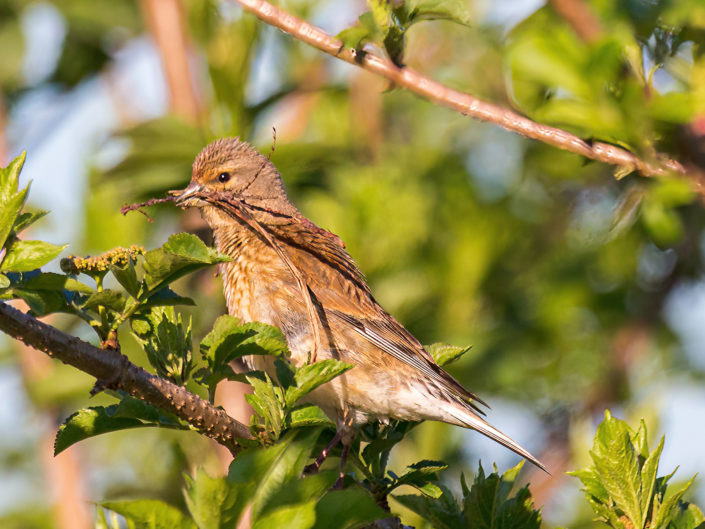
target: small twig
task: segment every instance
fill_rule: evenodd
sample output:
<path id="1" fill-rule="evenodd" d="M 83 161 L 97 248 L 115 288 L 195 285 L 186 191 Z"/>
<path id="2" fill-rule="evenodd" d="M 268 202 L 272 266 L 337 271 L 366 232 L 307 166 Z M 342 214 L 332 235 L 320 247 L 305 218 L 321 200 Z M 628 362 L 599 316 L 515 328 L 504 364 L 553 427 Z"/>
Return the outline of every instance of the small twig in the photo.
<path id="1" fill-rule="evenodd" d="M 137 211 L 142 214 L 147 218 L 149 222 L 154 222 L 153 220 L 146 212 L 142 211 L 142 208 L 152 206 L 159 203 L 172 202 L 177 198 L 174 196 L 169 196 L 164 198 L 153 198 L 141 203 L 137 203 L 123 206 L 120 209 L 121 214 L 124 215 L 131 211 Z"/>
<path id="2" fill-rule="evenodd" d="M 604 142 L 589 142 L 564 130 L 539 123 L 517 113 L 481 100 L 470 94 L 455 90 L 408 67 L 399 68 L 390 60 L 368 52 L 362 53 L 353 49 L 345 48 L 342 42 L 320 29 L 263 0 L 233 0 L 264 22 L 330 55 L 390 80 L 397 86 L 408 90 L 432 102 L 452 109 L 462 114 L 478 120 L 492 123 L 519 134 L 591 159 L 637 171 L 647 177 L 663 175 L 671 171 L 683 175 L 688 173 L 680 162 L 657 153 L 652 161 L 647 161 L 624 149 Z M 705 189 L 699 188 L 700 192 L 705 194 Z"/>

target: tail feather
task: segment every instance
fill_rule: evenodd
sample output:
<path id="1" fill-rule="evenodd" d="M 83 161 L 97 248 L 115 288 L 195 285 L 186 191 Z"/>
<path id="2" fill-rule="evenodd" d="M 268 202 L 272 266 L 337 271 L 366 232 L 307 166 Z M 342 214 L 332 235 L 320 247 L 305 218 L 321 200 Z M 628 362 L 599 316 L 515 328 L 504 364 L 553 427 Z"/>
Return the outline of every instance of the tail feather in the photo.
<path id="1" fill-rule="evenodd" d="M 550 474 L 544 465 L 538 459 L 512 439 L 469 410 L 463 410 L 451 405 L 445 408 L 448 414 L 457 420 L 458 425 L 473 429 L 492 439 L 502 445 L 523 457 L 548 474 Z"/>

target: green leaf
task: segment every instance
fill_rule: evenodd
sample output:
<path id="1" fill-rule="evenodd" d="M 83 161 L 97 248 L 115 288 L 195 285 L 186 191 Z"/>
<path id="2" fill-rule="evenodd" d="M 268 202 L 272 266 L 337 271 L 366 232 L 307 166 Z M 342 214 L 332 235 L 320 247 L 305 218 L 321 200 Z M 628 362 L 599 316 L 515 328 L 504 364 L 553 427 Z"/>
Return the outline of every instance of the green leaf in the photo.
<path id="1" fill-rule="evenodd" d="M 65 249 L 67 245 L 59 246 L 49 243 L 41 241 L 15 241 L 8 249 L 6 254 L 0 266 L 0 270 L 18 272 L 24 272 L 33 270 L 41 267 L 56 257 Z"/>
<path id="2" fill-rule="evenodd" d="M 141 284 L 137 277 L 134 263 L 131 258 L 128 263 L 124 267 L 120 267 L 113 265 L 110 266 L 110 271 L 119 283 L 125 290 L 128 294 L 134 298 L 138 297 L 141 288 Z"/>
<path id="3" fill-rule="evenodd" d="M 18 192 L 18 185 L 19 175 L 25 160 L 26 154 L 24 152 L 16 158 L 5 168 L 0 168 L 0 249 L 4 246 L 7 239 L 25 202 L 29 188 L 28 184 L 23 190 Z"/>
<path id="4" fill-rule="evenodd" d="M 252 493 L 252 512 L 254 519 L 277 507 L 274 500 L 279 492 L 288 487 L 299 478 L 307 462 L 321 432 L 320 428 L 300 429 L 286 433 L 279 442 L 269 448 L 248 450 L 239 454 L 231 464 L 228 476 L 229 483 L 248 485 Z"/>
<path id="5" fill-rule="evenodd" d="M 126 301 L 124 295 L 118 291 L 110 289 L 105 289 L 99 292 L 95 292 L 89 296 L 83 305 L 83 310 L 96 310 L 101 306 L 117 312 L 123 311 Z"/>
<path id="6" fill-rule="evenodd" d="M 436 363 L 440 366 L 448 365 L 458 359 L 470 350 L 473 346 L 465 347 L 466 348 L 440 343 L 435 343 L 424 347 L 433 358 Z"/>
<path id="7" fill-rule="evenodd" d="M 199 382 L 207 385 L 212 396 L 219 381 L 226 378 L 231 379 L 234 374 L 229 364 L 232 360 L 246 355 L 259 354 L 268 354 L 278 356 L 286 354 L 288 350 L 285 339 L 280 330 L 272 326 L 256 322 L 243 324 L 239 319 L 228 315 L 222 315 L 215 322 L 213 328 L 201 342 L 200 347 L 201 356 L 206 361 L 209 372 L 201 374 Z"/>
<path id="8" fill-rule="evenodd" d="M 617 507 L 623 511 L 636 529 L 643 529 L 645 521 L 642 514 L 641 503 L 641 486 L 639 456 L 632 443 L 629 429 L 625 422 L 614 418 L 606 411 L 605 419 L 598 427 L 593 448 L 590 453 L 594 463 L 597 474 L 610 497 L 614 500 Z"/>
<path id="9" fill-rule="evenodd" d="M 331 380 L 354 367 L 352 364 L 348 364 L 334 359 L 326 359 L 302 367 L 297 369 L 294 375 L 296 386 L 287 388 L 286 393 L 286 404 L 291 407 L 300 399 L 321 385 Z"/>
<path id="10" fill-rule="evenodd" d="M 640 478 L 641 484 L 641 505 L 642 519 L 646 521 L 649 517 L 649 510 L 651 506 L 653 496 L 655 489 L 658 466 L 660 457 L 663 449 L 665 438 L 663 435 L 657 447 L 646 459 L 642 465 Z M 646 430 L 643 420 L 639 431 L 643 440 L 643 445 L 644 451 L 648 451 L 648 447 L 646 444 Z"/>
<path id="11" fill-rule="evenodd" d="M 566 474 L 579 478 L 583 484 L 584 488 L 583 490 L 589 495 L 595 498 L 595 500 L 604 503 L 608 503 L 610 500 L 607 492 L 601 482 L 599 477 L 593 467 L 584 470 L 569 472 Z"/>
<path id="12" fill-rule="evenodd" d="M 152 307 L 148 315 L 132 318 L 131 323 L 133 334 L 146 353 L 150 362 L 160 377 L 167 378 L 182 386 L 189 379 L 193 365 L 192 353 L 191 318 L 186 325 L 180 314 L 176 314 L 173 306 L 161 306 L 159 307 Z"/>
<path id="13" fill-rule="evenodd" d="M 237 487 L 233 486 L 224 478 L 212 478 L 202 469 L 198 469 L 194 478 L 186 476 L 186 488 L 184 492 L 184 497 L 188 510 L 199 529 L 226 529 L 235 527 L 242 513 L 243 502 L 238 502 L 238 495 L 245 493 Z"/>
<path id="14" fill-rule="evenodd" d="M 673 516 L 677 514 L 677 508 L 681 502 L 680 500 L 687 490 L 692 484 L 696 476 L 693 476 L 682 488 L 673 493 L 665 500 L 656 513 L 653 520 L 652 527 L 660 529 L 666 529 L 668 526 Z"/>
<path id="15" fill-rule="evenodd" d="M 16 234 L 20 233 L 20 232 L 33 224 L 45 216 L 49 213 L 47 210 L 38 210 L 33 212 L 25 212 L 20 214 L 16 219 L 13 226 L 12 231 Z"/>
<path id="16" fill-rule="evenodd" d="M 0 274 L 0 289 L 3 289 L 9 287 L 11 283 L 10 282 L 9 278 L 5 275 L 4 274 Z"/>
<path id="17" fill-rule="evenodd" d="M 287 351 L 286 342 L 280 330 L 272 326 L 256 322 L 243 324 L 239 319 L 228 315 L 222 315 L 215 322 L 212 329 L 201 341 L 200 350 L 203 357 L 213 369 L 226 364 L 236 358 L 253 354 L 264 354 L 279 355 Z"/>
<path id="18" fill-rule="evenodd" d="M 77 442 L 92 437 L 106 433 L 125 429 L 155 426 L 184 430 L 191 429 L 173 416 L 167 415 L 152 406 L 132 397 L 124 397 L 119 404 L 106 407 L 101 406 L 85 408 L 69 416 L 60 427 L 57 433 L 54 446 L 54 454 L 56 455 Z"/>
<path id="19" fill-rule="evenodd" d="M 523 461 L 500 476 L 496 471 L 486 477 L 481 465 L 470 490 L 465 493 L 463 511 L 467 523 L 482 529 L 520 527 L 524 529 L 538 529 L 541 524 L 541 516 L 540 511 L 534 509 L 532 497 L 527 486 L 518 490 L 514 496 L 509 496 L 513 487 L 518 473 L 523 465 Z"/>
<path id="20" fill-rule="evenodd" d="M 339 474 L 337 470 L 324 470 L 310 476 L 294 480 L 290 482 L 271 497 L 267 504 L 271 506 L 271 510 L 275 510 L 283 506 L 293 505 L 306 503 L 312 500 L 318 500 L 328 492 L 334 484 L 337 479 Z"/>
<path id="21" fill-rule="evenodd" d="M 695 504 L 684 502 L 680 502 L 675 510 L 672 514 L 670 527 L 673 529 L 694 529 L 698 528 L 702 529 L 702 526 L 705 522 L 705 517 L 700 509 Z"/>
<path id="22" fill-rule="evenodd" d="M 471 21 L 471 14 L 469 9 L 467 0 L 406 0 L 405 7 L 407 11 L 410 24 L 426 20 L 449 20 L 464 25 L 469 25 Z"/>
<path id="23" fill-rule="evenodd" d="M 208 247 L 197 237 L 190 234 L 182 233 L 171 236 L 161 248 L 149 251 L 145 255 L 144 268 L 146 273 L 145 280 L 148 288 L 146 293 L 142 293 L 144 298 L 179 278 L 191 273 L 198 269 L 229 260 L 229 258 Z"/>
<path id="24" fill-rule="evenodd" d="M 21 287 L 28 290 L 66 290 L 70 292 L 77 292 L 83 294 L 89 294 L 93 293 L 93 289 L 87 285 L 79 281 L 68 276 L 51 272 L 42 272 L 22 282 Z"/>
<path id="25" fill-rule="evenodd" d="M 346 48 L 361 49 L 365 42 L 370 41 L 370 34 L 367 28 L 360 26 L 354 26 L 354 27 L 345 29 L 336 35 L 336 38 L 342 41 L 342 45 Z"/>
<path id="26" fill-rule="evenodd" d="M 267 514 L 254 520 L 253 529 L 271 529 L 275 528 L 300 529 L 311 529 L 316 524 L 316 502 L 313 500 L 305 503 L 285 506 L 268 512 Z"/>
<path id="27" fill-rule="evenodd" d="M 195 302 L 189 298 L 180 296 L 173 291 L 168 287 L 163 287 L 150 296 L 144 301 L 141 304 L 139 311 L 144 313 L 146 309 L 151 309 L 152 307 L 173 306 L 179 305 L 190 306 L 194 306 Z"/>
<path id="28" fill-rule="evenodd" d="M 335 428 L 335 425 L 319 407 L 312 404 L 303 404 L 293 408 L 288 411 L 287 420 L 288 427 L 293 428 L 312 426 L 325 426 Z"/>
<path id="29" fill-rule="evenodd" d="M 463 529 L 467 527 L 476 527 L 475 519 L 468 525 L 454 497 L 447 487 L 439 485 L 441 493 L 438 498 L 432 499 L 427 496 L 413 495 L 395 495 L 394 499 L 429 522 L 430 526 L 436 529 Z"/>
<path id="30" fill-rule="evenodd" d="M 8 290 L 11 297 L 21 299 L 26 302 L 31 311 L 32 315 L 39 317 L 56 312 L 63 312 L 74 313 L 75 311 L 69 304 L 63 292 L 50 290 L 28 290 L 18 286 Z"/>
<path id="31" fill-rule="evenodd" d="M 441 496 L 442 490 L 435 485 L 429 483 L 438 479 L 437 473 L 446 469 L 448 465 L 439 461 L 434 461 L 424 460 L 408 466 L 406 471 L 399 477 L 394 482 L 388 489 L 390 491 L 402 485 L 409 485 L 415 487 L 423 493 L 432 497 L 437 498 Z"/>
<path id="32" fill-rule="evenodd" d="M 377 520 L 390 517 L 390 514 L 379 507 L 370 493 L 356 485 L 341 491 L 332 491 L 325 495 L 316 506 L 316 518 L 315 529 L 327 529 L 331 528 L 342 529 L 355 529 L 372 523 Z"/>
<path id="33" fill-rule="evenodd" d="M 178 509 L 159 500 L 124 500 L 122 501 L 111 501 L 98 503 L 100 506 L 113 511 L 123 516 L 129 522 L 134 524 L 135 529 L 197 529 L 197 525 Z"/>
<path id="34" fill-rule="evenodd" d="M 284 426 L 285 416 L 283 408 L 284 403 L 281 388 L 274 385 L 268 375 L 265 375 L 265 380 L 263 381 L 255 377 L 247 377 L 248 382 L 253 388 L 253 394 L 249 394 L 245 395 L 246 400 L 253 408 L 256 414 L 260 416 L 264 421 L 265 427 L 273 433 L 274 440 L 278 439 Z"/>

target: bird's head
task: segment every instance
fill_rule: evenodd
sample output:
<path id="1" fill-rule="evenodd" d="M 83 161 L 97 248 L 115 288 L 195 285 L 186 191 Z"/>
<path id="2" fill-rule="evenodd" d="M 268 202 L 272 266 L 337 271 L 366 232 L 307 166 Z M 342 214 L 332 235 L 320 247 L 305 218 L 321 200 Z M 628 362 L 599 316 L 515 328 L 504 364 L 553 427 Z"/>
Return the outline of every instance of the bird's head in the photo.
<path id="1" fill-rule="evenodd" d="M 203 199 L 204 195 L 218 196 L 242 201 L 248 204 L 275 211 L 288 212 L 293 207 L 288 200 L 282 179 L 275 167 L 268 159 L 247 143 L 237 138 L 222 138 L 208 145 L 199 153 L 193 164 L 191 181 L 185 189 L 169 192 L 176 197 L 176 204 L 182 207 L 207 207 L 208 203 Z"/>

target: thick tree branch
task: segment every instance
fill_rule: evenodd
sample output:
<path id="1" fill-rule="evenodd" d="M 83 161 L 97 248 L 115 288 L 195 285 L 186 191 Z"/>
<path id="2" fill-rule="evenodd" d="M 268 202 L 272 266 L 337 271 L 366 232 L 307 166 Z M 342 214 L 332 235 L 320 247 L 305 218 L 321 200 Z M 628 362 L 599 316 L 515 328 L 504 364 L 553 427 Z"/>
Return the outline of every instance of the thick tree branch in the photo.
<path id="1" fill-rule="evenodd" d="M 437 104 L 445 106 L 475 119 L 492 123 L 519 134 L 592 159 L 639 172 L 644 176 L 659 176 L 671 171 L 682 174 L 687 172 L 678 161 L 661 156 L 654 162 L 644 160 L 624 149 L 602 142 L 588 142 L 564 130 L 538 123 L 516 113 L 481 100 L 469 94 L 460 92 L 431 79 L 408 67 L 399 68 L 389 60 L 370 53 L 344 48 L 341 41 L 332 37 L 320 29 L 262 0 L 233 0 L 264 22 L 278 28 L 292 36 L 331 55 L 388 79 L 395 84 Z"/>
<path id="2" fill-rule="evenodd" d="M 147 372 L 129 361 L 125 356 L 114 350 L 101 349 L 46 324 L 4 303 L 0 303 L 0 330 L 32 347 L 83 371 L 106 383 L 111 388 L 122 390 L 159 408 L 170 412 L 186 421 L 200 432 L 222 444 L 235 454 L 241 449 L 237 439 L 251 438 L 249 427 L 233 419 L 220 409 L 182 387 Z"/>

